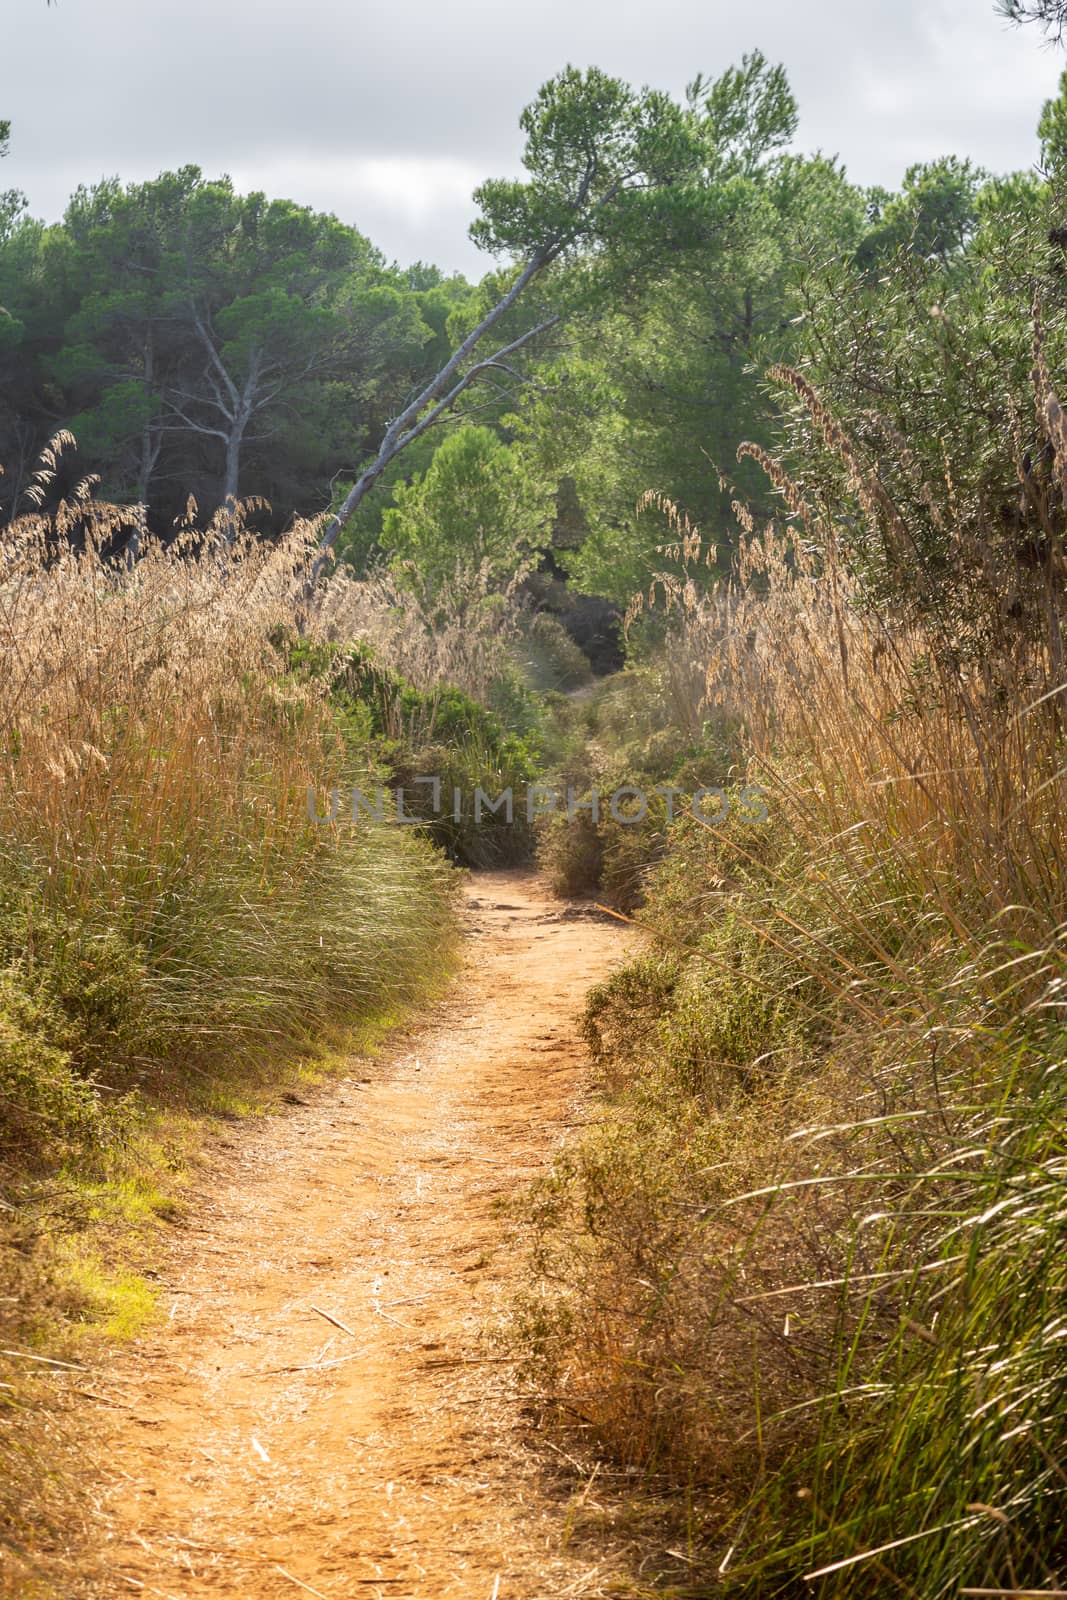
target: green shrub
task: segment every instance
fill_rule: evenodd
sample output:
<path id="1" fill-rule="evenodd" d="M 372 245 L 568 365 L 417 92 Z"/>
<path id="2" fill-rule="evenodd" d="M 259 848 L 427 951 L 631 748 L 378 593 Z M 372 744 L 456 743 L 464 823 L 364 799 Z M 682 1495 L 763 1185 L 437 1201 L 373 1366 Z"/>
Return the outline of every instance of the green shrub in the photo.
<path id="1" fill-rule="evenodd" d="M 538 833 L 537 859 L 549 884 L 559 895 L 596 895 L 616 909 L 629 913 L 643 904 L 649 875 L 669 850 L 672 809 L 681 817 L 689 796 L 705 785 L 727 785 L 735 751 L 733 734 L 721 719 L 707 718 L 697 739 L 675 723 L 664 670 L 646 665 L 602 681 L 591 695 L 575 701 L 550 701 L 547 710 L 549 774 L 543 781 L 561 796 L 560 813 L 542 821 Z M 631 788 L 645 792 L 648 810 L 642 819 L 619 821 L 612 815 L 610 801 L 616 791 Z M 564 814 L 567 791 L 572 788 L 576 804 L 576 819 L 569 823 Z M 597 822 L 592 822 L 588 805 L 595 787 L 600 802 Z M 662 790 L 672 786 L 682 794 L 672 802 Z M 631 809 L 625 796 L 619 809 Z"/>
<path id="2" fill-rule="evenodd" d="M 54 1163 L 109 1136 L 112 1128 L 97 1090 L 75 1069 L 71 1047 L 75 1032 L 56 1001 L 28 992 L 23 973 L 10 969 L 0 972 L 0 1125 L 0 1161 L 7 1164 L 44 1153 Z"/>
<path id="3" fill-rule="evenodd" d="M 562 897 L 585 898 L 593 896 L 600 886 L 603 863 L 603 843 L 600 829 L 592 820 L 587 811 L 577 812 L 573 821 L 558 813 L 547 818 L 540 826 L 538 842 L 538 864 L 552 892 Z"/>
<path id="4" fill-rule="evenodd" d="M 593 682 L 593 672 L 588 658 L 557 619 L 545 612 L 536 612 L 524 629 L 520 640 L 513 648 L 526 682 L 538 693 L 571 692 L 589 687 Z"/>
<path id="5" fill-rule="evenodd" d="M 493 867 L 531 859 L 534 843 L 526 812 L 526 788 L 540 770 L 536 744 L 509 729 L 509 725 L 534 730 L 537 720 L 531 695 L 518 678 L 506 675 L 497 681 L 506 721 L 451 684 L 420 690 L 380 665 L 366 645 L 296 648 L 291 657 L 294 666 L 326 681 L 350 745 L 357 749 L 366 730 L 375 769 L 370 779 L 393 791 L 389 804 L 395 807 L 395 790 L 402 789 L 405 815 L 419 819 L 421 829 L 457 863 L 474 867 Z M 491 802 L 510 788 L 513 794 L 512 819 L 483 803 L 480 818 L 475 816 L 475 795 L 480 787 Z M 432 786 L 415 782 L 416 778 L 440 779 L 440 803 L 435 811 Z"/>

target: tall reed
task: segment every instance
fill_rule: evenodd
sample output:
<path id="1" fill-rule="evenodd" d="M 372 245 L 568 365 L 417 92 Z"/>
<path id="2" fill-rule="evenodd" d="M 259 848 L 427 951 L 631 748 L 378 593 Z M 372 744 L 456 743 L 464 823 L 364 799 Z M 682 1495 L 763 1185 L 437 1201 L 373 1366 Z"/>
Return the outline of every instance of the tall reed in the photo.
<path id="1" fill-rule="evenodd" d="M 749 532 L 734 583 L 705 597 L 676 572 L 663 579 L 695 725 L 720 715 L 741 728 L 746 767 L 735 776 L 765 788 L 769 822 L 681 823 L 641 916 L 655 938 L 648 954 L 592 995 L 587 1028 L 613 1099 L 603 1123 L 562 1161 L 531 1203 L 540 1291 L 524 1308 L 525 1337 L 601 1445 L 683 1487 L 704 1542 L 695 1594 L 730 1586 L 743 1594 L 940 1595 L 1067 1583 L 1067 1374 L 1061 1323 L 1067 1238 L 1062 931 L 1066 923 L 1061 569 L 1006 571 L 994 561 L 973 577 L 966 624 L 984 637 L 982 652 L 952 650 L 951 621 L 921 604 L 871 607 L 836 527 L 811 513 L 783 466 L 765 456 L 788 526 Z M 848 468 L 858 501 L 879 532 L 892 517 L 863 461 L 809 388 L 813 425 Z M 1063 442 L 1049 429 L 1058 482 L 1067 481 Z"/>
<path id="2" fill-rule="evenodd" d="M 168 546 L 142 535 L 135 566 L 103 557 L 128 527 L 127 514 L 87 502 L 52 517 L 26 516 L 10 530 L 0 582 L 0 646 L 7 666 L 0 688 L 0 876 L 10 910 L 5 930 L 8 960 L 31 988 L 41 977 L 66 1011 L 100 1034 L 92 1049 L 146 1073 L 184 1072 L 302 1045 L 323 1030 L 414 993 L 434 973 L 436 943 L 450 917 L 445 869 L 400 832 L 323 830 L 309 818 L 307 793 L 361 774 L 371 755 L 348 747 L 321 687 L 290 675 L 272 638 L 292 620 L 296 582 L 314 531 L 305 525 L 272 549 L 258 544 L 241 528 L 185 529 Z M 98 994 L 120 949 L 124 993 Z"/>

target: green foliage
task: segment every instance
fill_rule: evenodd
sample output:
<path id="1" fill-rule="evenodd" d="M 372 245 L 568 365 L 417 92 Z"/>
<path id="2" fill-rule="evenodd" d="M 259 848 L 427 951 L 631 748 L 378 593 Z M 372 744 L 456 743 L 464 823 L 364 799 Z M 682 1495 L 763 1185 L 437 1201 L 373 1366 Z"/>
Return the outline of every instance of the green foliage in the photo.
<path id="1" fill-rule="evenodd" d="M 593 676 L 588 657 L 574 641 L 557 618 L 545 612 L 536 612 L 530 620 L 515 651 L 524 682 L 540 696 L 557 695 L 591 686 Z M 541 705 L 539 720 L 543 720 L 544 706 Z"/>
<path id="2" fill-rule="evenodd" d="M 901 192 L 895 196 L 878 189 L 869 194 L 867 212 L 870 225 L 856 254 L 856 262 L 867 271 L 879 271 L 902 250 L 923 259 L 935 259 L 946 265 L 964 249 L 977 223 L 979 191 L 987 176 L 967 161 L 951 157 L 934 162 L 914 165 L 906 171 Z"/>
<path id="3" fill-rule="evenodd" d="M 756 54 L 709 85 L 700 80 L 690 87 L 687 125 L 701 147 L 700 200 L 692 199 L 693 215 L 703 212 L 698 238 L 664 253 L 644 284 L 640 300 L 623 292 L 574 327 L 567 356 L 544 368 L 540 387 L 526 398 L 520 414 L 523 435 L 551 473 L 574 481 L 586 525 L 581 546 L 560 556 L 575 586 L 628 603 L 661 565 L 665 531 L 634 509 L 649 485 L 656 485 L 698 521 L 718 554 L 703 574 L 708 582 L 727 566 L 733 526 L 731 503 L 739 491 L 759 509 L 767 504 L 766 489 L 750 462 L 734 465 L 742 438 L 770 441 L 775 412 L 760 381 L 761 367 L 795 348 L 799 262 L 853 251 L 864 232 L 864 199 L 834 161 L 781 154 L 794 129 L 795 107 L 783 74 Z"/>
<path id="4" fill-rule="evenodd" d="M 676 722 L 662 663 L 629 669 L 597 684 L 591 694 L 554 704 L 546 747 L 547 775 L 541 780 L 561 797 L 559 809 L 539 822 L 537 848 L 538 863 L 555 894 L 598 898 L 625 912 L 642 905 L 648 875 L 668 852 L 673 818 L 685 812 L 686 799 L 704 785 L 726 785 L 736 750 L 733 731 L 710 718 L 695 737 Z M 643 817 L 634 798 L 623 795 L 613 816 L 610 803 L 614 793 L 631 788 L 642 790 L 647 803 Z M 567 793 L 575 800 L 573 820 L 567 816 Z M 599 809 L 595 820 L 589 805 L 595 789 Z"/>
<path id="5" fill-rule="evenodd" d="M 1067 178 L 1067 70 L 1060 77 L 1058 97 L 1045 103 L 1038 125 L 1038 132 L 1041 143 L 1042 165 L 1048 176 L 1062 180 Z"/>
<path id="6" fill-rule="evenodd" d="M 901 246 L 872 279 L 860 259 L 831 266 L 808 279 L 798 376 L 774 373 L 789 420 L 787 460 L 810 517 L 825 517 L 819 541 L 835 540 L 874 604 L 892 601 L 917 609 L 932 621 L 941 650 L 974 660 L 987 651 L 1007 617 L 1022 615 L 1062 533 L 1063 507 L 1050 479 L 1049 446 L 1034 405 L 1035 303 L 1044 371 L 1055 374 L 1063 364 L 1067 335 L 1062 292 L 1061 198 L 1056 187 L 1022 175 L 986 183 L 974 194 L 972 219 L 938 246 L 918 245 L 906 219 Z M 970 189 L 975 176 L 957 167 Z M 824 425 L 831 411 L 837 428 Z"/>
<path id="7" fill-rule="evenodd" d="M 543 550 L 549 540 L 553 503 L 551 488 L 518 447 L 506 445 L 490 428 L 466 425 L 449 434 L 436 450 L 427 470 L 394 487 L 391 507 L 384 513 L 381 546 L 400 563 L 413 563 L 420 587 L 431 595 L 441 583 L 455 581 L 457 570 L 472 572 L 486 565 L 491 582 L 502 587 Z"/>
<path id="8" fill-rule="evenodd" d="M 743 56 L 740 68 L 730 68 L 711 84 L 698 77 L 686 90 L 690 108 L 700 114 L 716 165 L 751 175 L 792 141 L 798 124 L 798 109 L 782 65 L 770 67 L 760 50 Z"/>
<path id="9" fill-rule="evenodd" d="M 610 273 L 622 254 L 648 248 L 665 223 L 689 225 L 686 215 L 694 197 L 689 185 L 699 176 L 701 152 L 681 108 L 667 96 L 647 89 L 637 92 L 593 67 L 584 73 L 570 66 L 543 86 L 519 119 L 526 139 L 522 158 L 527 180 L 488 180 L 474 192 L 482 216 L 470 228 L 473 240 L 489 252 L 530 259 L 547 250 L 553 258 L 573 258 L 583 251 L 596 254 L 599 274 Z"/>
<path id="10" fill-rule="evenodd" d="M 759 515 L 771 502 L 753 462 L 734 463 L 742 439 L 769 444 L 777 406 L 758 379 L 767 363 L 802 357 L 799 279 L 805 268 L 854 257 L 869 269 L 910 250 L 922 261 L 954 258 L 974 227 L 977 173 L 952 160 L 909 171 L 901 195 L 862 194 L 834 161 L 785 153 L 795 136 L 798 110 L 783 71 L 755 51 L 713 81 L 697 77 L 684 101 L 570 67 L 545 84 L 523 115 L 525 176 L 482 185 L 473 237 L 488 250 L 511 259 L 476 290 L 423 264 L 397 272 L 354 230 L 288 202 L 241 195 L 191 166 L 127 188 L 112 180 L 76 193 L 60 228 L 18 221 L 0 243 L 0 386 L 9 397 L 0 446 L 10 465 L 2 492 L 18 495 L 46 422 L 75 419 L 86 465 L 101 471 L 109 497 L 148 501 L 152 526 L 167 526 L 182 508 L 175 484 L 213 503 L 242 486 L 270 499 L 279 527 L 291 509 L 338 505 L 398 410 L 511 287 L 523 262 L 542 269 L 500 326 L 504 343 L 553 321 L 569 335 L 563 349 L 551 334 L 492 368 L 459 404 L 459 430 L 435 453 L 424 434 L 387 468 L 342 539 L 345 556 L 362 571 L 383 547 L 424 566 L 430 583 L 480 547 L 502 562 L 508 533 L 519 550 L 542 548 L 545 498 L 565 478 L 575 483 L 586 536 L 565 558 L 574 584 L 625 602 L 655 571 L 663 533 L 633 508 L 653 483 L 697 519 L 716 551 L 708 579 L 729 565 L 732 501 L 739 492 Z"/>
<path id="11" fill-rule="evenodd" d="M 61 226 L 47 230 L 27 221 L 0 232 L 0 294 L 26 332 L 18 368 L 22 425 L 39 413 L 77 419 L 84 459 L 103 472 L 107 493 L 115 499 L 149 501 L 157 524 L 180 511 L 174 481 L 215 503 L 245 487 L 251 469 L 259 492 L 279 499 L 279 507 L 322 504 L 339 462 L 358 460 L 425 362 L 448 308 L 463 299 L 462 281 L 436 284 L 425 293 L 432 319 L 421 319 L 422 292 L 411 288 L 354 229 L 292 203 L 236 194 L 228 180 L 207 181 L 196 167 L 185 167 L 147 183 L 123 186 L 113 179 L 75 192 Z M 11 463 L 18 453 L 0 437 Z"/>
<path id="12" fill-rule="evenodd" d="M 656 1048 L 664 1012 L 670 1005 L 683 970 L 682 965 L 668 952 L 659 948 L 622 965 L 608 978 L 588 991 L 581 1027 L 584 1039 L 595 1065 L 610 1072 L 613 1066 L 624 1066 L 627 1054 L 634 1051 L 650 1052 Z"/>
<path id="13" fill-rule="evenodd" d="M 350 745 L 370 741 L 366 753 L 373 758 L 372 784 L 380 781 L 390 789 L 390 804 L 401 789 L 405 816 L 419 819 L 419 828 L 456 862 L 477 868 L 530 859 L 533 842 L 525 810 L 526 790 L 539 771 L 530 693 L 514 685 L 512 703 L 506 706 L 513 728 L 517 722 L 522 732 L 509 731 L 494 712 L 451 684 L 422 691 L 380 664 L 365 645 L 309 647 L 301 641 L 289 649 L 293 668 L 324 680 Z M 509 788 L 513 793 L 512 820 L 487 805 Z M 439 779 L 441 796 L 435 809 L 433 787 L 416 779 Z M 480 788 L 488 798 L 475 816 L 475 798 Z"/>
<path id="14" fill-rule="evenodd" d="M 295 836 L 293 861 L 254 859 L 243 840 L 217 841 L 212 857 L 171 877 L 166 899 L 146 921 L 134 900 L 130 922 L 114 923 L 106 903 L 91 903 L 76 916 L 43 911 L 39 883 L 24 884 L 33 916 L 32 943 L 20 937 L 20 922 L 7 925 L 5 943 L 19 955 L 0 975 L 0 1093 L 5 1105 L 3 1157 L 24 1163 L 60 1162 L 74 1149 L 98 1166 L 137 1107 L 132 1091 L 169 1096 L 205 1078 L 255 1072 L 281 1054 L 320 1049 L 354 1017 L 393 1007 L 419 986 L 448 945 L 449 897 L 443 866 L 422 842 L 388 829 L 331 844 L 305 825 L 305 837 Z M 415 909 L 429 945 L 408 919 Z"/>
<path id="15" fill-rule="evenodd" d="M 27 204 L 25 197 L 20 191 L 10 189 L 6 191 L 0 191 L 0 244 L 4 240 L 16 220 Z M 10 123 L 0 119 L 0 160 L 8 154 L 10 134 Z M 10 319 L 10 313 L 6 312 L 0 306 L 0 318 Z M 0 337 L 4 333 L 0 324 Z"/>
<path id="16" fill-rule="evenodd" d="M 72 1153 L 82 1154 L 112 1137 L 119 1122 L 106 1116 L 99 1094 L 75 1068 L 71 1046 L 75 1043 L 75 1031 L 55 998 L 39 986 L 37 994 L 18 967 L 0 971 L 0 1102 L 3 1106 L 0 1160 L 6 1163 L 46 1152 L 53 1162 L 60 1163 Z"/>

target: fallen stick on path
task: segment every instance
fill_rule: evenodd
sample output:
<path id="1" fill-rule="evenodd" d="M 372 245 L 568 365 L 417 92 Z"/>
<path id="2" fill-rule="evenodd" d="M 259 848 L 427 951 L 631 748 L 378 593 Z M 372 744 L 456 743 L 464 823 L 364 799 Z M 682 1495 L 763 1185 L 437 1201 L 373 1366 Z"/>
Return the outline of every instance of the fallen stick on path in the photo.
<path id="1" fill-rule="evenodd" d="M 382 1310 L 377 1301 L 371 1301 L 375 1310 L 384 1322 L 392 1322 L 407 1333 L 418 1333 L 418 1328 L 413 1328 L 410 1322 L 400 1322 L 400 1317 L 390 1317 L 389 1312 Z"/>
<path id="2" fill-rule="evenodd" d="M 355 1332 L 343 1322 L 328 1312 L 313 1304 L 309 1308 L 315 1312 L 336 1327 L 347 1334 L 352 1337 L 356 1337 Z"/>
<path id="3" fill-rule="evenodd" d="M 161 1597 L 161 1600 L 177 1600 L 175 1597 L 130 1577 L 124 1574 L 120 1574 L 124 1581 L 133 1587 L 146 1593 Z"/>
<path id="4" fill-rule="evenodd" d="M 293 1583 L 303 1589 L 310 1594 L 317 1597 L 317 1600 L 329 1600 L 321 1592 L 300 1580 L 276 1563 L 274 1565 L 276 1571 Z"/>
<path id="5" fill-rule="evenodd" d="M 327 1369 L 359 1358 L 366 1354 L 366 1346 L 364 1348 L 346 1356 L 305 1364 L 278 1367 L 270 1369 L 262 1369 L 249 1374 L 254 1377 L 285 1374 Z"/>
<path id="6" fill-rule="evenodd" d="M 0 1355 L 26 1360 L 47 1365 L 56 1368 L 84 1373 L 91 1373 L 93 1369 L 56 1359 L 38 1355 L 28 1352 L 11 1349 L 0 1349 Z"/>

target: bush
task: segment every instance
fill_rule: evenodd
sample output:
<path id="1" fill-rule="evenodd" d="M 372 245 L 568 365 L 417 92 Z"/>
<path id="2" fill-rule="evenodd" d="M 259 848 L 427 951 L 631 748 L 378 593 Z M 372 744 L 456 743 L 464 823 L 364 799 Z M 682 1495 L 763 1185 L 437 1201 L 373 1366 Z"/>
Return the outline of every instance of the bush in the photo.
<path id="1" fill-rule="evenodd" d="M 0 971 L 0 1103 L 4 1108 L 0 1126 L 0 1160 L 6 1163 L 46 1149 L 54 1162 L 107 1137 L 111 1130 L 97 1091 L 75 1070 L 70 1047 L 72 1029 L 56 1003 L 27 992 L 16 970 Z"/>
<path id="2" fill-rule="evenodd" d="M 872 270 L 868 262 L 843 259 L 807 278 L 797 362 L 768 374 L 786 417 L 788 464 L 796 488 L 789 507 L 808 540 L 831 542 L 861 583 L 865 604 L 922 618 L 930 651 L 974 665 L 1000 648 L 1006 634 L 1047 627 L 1047 589 L 1060 583 L 1065 517 L 1047 419 L 1059 409 L 1054 387 L 1067 355 L 1067 318 L 1062 290 L 1065 176 L 1062 170 L 1049 182 L 1023 174 L 985 184 L 978 197 L 975 228 L 965 248 L 925 253 L 911 240 Z"/>
<path id="3" fill-rule="evenodd" d="M 680 791 L 679 812 L 686 810 L 686 798 L 705 785 L 727 785 L 734 752 L 734 739 L 724 719 L 713 715 L 698 719 L 696 736 L 675 721 L 676 707 L 668 670 L 654 664 L 627 670 L 601 682 L 592 693 L 577 700 L 550 701 L 547 710 L 549 772 L 542 782 L 561 796 L 557 813 L 539 823 L 537 851 L 539 866 L 553 891 L 562 896 L 598 896 L 616 909 L 629 913 L 643 903 L 648 875 L 668 850 L 673 804 L 657 786 L 672 786 Z M 611 812 L 611 796 L 626 787 L 642 790 L 648 803 L 644 817 L 620 822 Z M 574 791 L 575 819 L 566 820 L 567 790 Z M 588 805 L 594 788 L 600 798 L 595 822 Z M 618 807 L 624 815 L 634 807 L 625 796 Z"/>
<path id="4" fill-rule="evenodd" d="M 515 655 L 521 666 L 525 680 L 539 693 L 570 692 L 589 687 L 593 681 L 593 672 L 589 659 L 554 616 L 543 611 L 533 614 L 515 647 Z"/>
<path id="5" fill-rule="evenodd" d="M 405 815 L 420 819 L 420 829 L 458 863 L 475 867 L 497 866 L 532 858 L 532 835 L 526 814 L 525 790 L 539 768 L 535 745 L 505 728 L 500 718 L 456 686 L 444 684 L 421 690 L 381 664 L 368 646 L 321 646 L 311 651 L 303 643 L 290 650 L 293 666 L 326 683 L 351 743 L 370 740 L 377 769 L 371 779 L 395 791 L 402 790 Z M 491 802 L 509 788 L 513 795 L 512 820 L 483 803 L 480 817 L 475 816 L 476 792 L 480 787 Z M 513 722 L 531 724 L 533 715 L 526 715 L 528 691 L 516 685 L 508 709 Z M 418 779 L 438 778 L 441 790 L 435 807 L 434 788 Z"/>
<path id="6" fill-rule="evenodd" d="M 667 777 L 652 771 L 619 766 L 598 767 L 594 754 L 594 785 L 568 768 L 554 775 L 554 786 L 560 798 L 557 812 L 539 823 L 538 862 L 553 891 L 560 895 L 596 895 L 615 909 L 628 913 L 645 904 L 648 882 L 682 833 L 685 817 L 694 795 L 705 785 L 714 784 L 715 760 L 687 755 L 684 762 L 672 761 Z M 614 794 L 630 789 L 639 790 L 647 805 L 639 817 L 633 796 L 622 792 L 615 816 L 610 803 Z M 590 810 L 594 788 L 600 802 L 596 821 Z M 573 820 L 568 820 L 566 795 L 573 791 Z M 724 783 L 720 783 L 729 804 L 737 800 L 736 790 L 732 801 Z M 669 787 L 677 791 L 670 799 L 664 789 Z"/>

